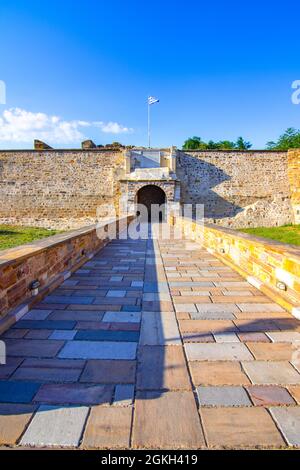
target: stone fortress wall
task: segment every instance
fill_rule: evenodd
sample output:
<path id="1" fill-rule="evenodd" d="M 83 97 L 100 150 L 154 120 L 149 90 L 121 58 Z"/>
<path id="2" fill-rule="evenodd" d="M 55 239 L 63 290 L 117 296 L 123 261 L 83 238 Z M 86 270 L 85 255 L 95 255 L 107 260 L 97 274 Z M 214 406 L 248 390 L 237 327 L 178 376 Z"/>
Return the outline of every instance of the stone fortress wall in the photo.
<path id="1" fill-rule="evenodd" d="M 300 149 L 289 152 L 259 151 L 181 151 L 172 149 L 172 166 L 169 179 L 161 172 L 162 168 L 156 169 L 157 177 L 151 173 L 151 180 L 147 181 L 140 176 L 135 184 L 128 174 L 132 170 L 128 162 L 128 151 L 120 149 L 84 148 L 80 150 L 56 150 L 50 149 L 29 151 L 0 151 L 0 223 L 8 223 L 66 229 L 78 228 L 95 222 L 98 210 L 101 216 L 109 215 L 107 207 L 112 207 L 118 212 L 119 197 L 126 186 L 129 193 L 133 187 L 140 188 L 142 184 L 156 184 L 164 188 L 174 184 L 172 191 L 179 195 L 180 203 L 204 204 L 206 221 L 219 225 L 234 227 L 274 226 L 294 222 L 300 223 Z M 164 167 L 166 158 L 163 153 L 161 166 Z"/>

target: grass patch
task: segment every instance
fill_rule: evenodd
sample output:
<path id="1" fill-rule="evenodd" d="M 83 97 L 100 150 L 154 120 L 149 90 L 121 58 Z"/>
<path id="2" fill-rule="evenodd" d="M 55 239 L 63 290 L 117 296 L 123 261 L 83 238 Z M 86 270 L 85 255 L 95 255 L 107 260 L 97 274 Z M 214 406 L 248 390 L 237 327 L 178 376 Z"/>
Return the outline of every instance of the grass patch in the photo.
<path id="1" fill-rule="evenodd" d="M 274 240 L 281 242 L 300 246 L 300 225 L 286 225 L 279 227 L 263 227 L 243 229 L 239 229 L 239 231 L 261 237 Z"/>
<path id="2" fill-rule="evenodd" d="M 31 242 L 35 240 L 47 237 L 54 235 L 60 232 L 55 230 L 49 230 L 42 228 L 30 227 L 26 227 L 6 225 L 0 225 L 0 250 L 2 250 Z"/>

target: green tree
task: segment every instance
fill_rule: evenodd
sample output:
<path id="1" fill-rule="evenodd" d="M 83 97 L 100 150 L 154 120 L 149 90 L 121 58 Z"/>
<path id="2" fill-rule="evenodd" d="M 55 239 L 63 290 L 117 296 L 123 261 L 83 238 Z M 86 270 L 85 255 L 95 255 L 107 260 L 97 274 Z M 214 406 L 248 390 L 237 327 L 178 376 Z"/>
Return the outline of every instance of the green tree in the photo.
<path id="1" fill-rule="evenodd" d="M 288 128 L 279 138 L 276 142 L 271 141 L 267 143 L 267 148 L 273 150 L 287 150 L 291 148 L 300 148 L 300 130 L 298 130 L 294 128 Z"/>
<path id="2" fill-rule="evenodd" d="M 190 138 L 189 138 L 184 142 L 183 147 L 184 150 L 188 150 L 205 149 L 207 148 L 207 144 L 204 143 L 200 137 L 195 136 Z"/>
<path id="3" fill-rule="evenodd" d="M 199 137 L 195 136 L 186 140 L 183 145 L 183 149 L 186 150 L 232 150 L 237 149 L 244 150 L 248 150 L 252 145 L 251 143 L 246 141 L 241 137 L 238 138 L 236 142 L 234 142 L 227 140 L 222 140 L 217 142 L 210 140 L 206 143 Z"/>
<path id="4" fill-rule="evenodd" d="M 244 137 L 239 137 L 236 142 L 235 144 L 235 148 L 241 150 L 249 150 L 252 146 L 252 144 L 248 141 L 246 141 L 242 138 Z"/>

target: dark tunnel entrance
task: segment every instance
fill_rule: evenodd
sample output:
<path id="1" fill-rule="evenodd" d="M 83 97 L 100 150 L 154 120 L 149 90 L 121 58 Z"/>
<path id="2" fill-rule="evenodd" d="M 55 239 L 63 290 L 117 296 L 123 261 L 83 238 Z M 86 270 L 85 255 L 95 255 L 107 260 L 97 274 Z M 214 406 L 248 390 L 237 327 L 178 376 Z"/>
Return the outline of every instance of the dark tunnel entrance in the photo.
<path id="1" fill-rule="evenodd" d="M 164 191 L 160 187 L 153 185 L 146 185 L 140 189 L 137 193 L 137 203 L 145 206 L 147 210 L 146 213 L 138 208 L 137 215 L 141 215 L 141 219 L 151 222 L 160 222 L 165 221 L 166 212 L 165 208 L 166 200 L 166 195 Z M 159 206 L 162 206 L 159 211 L 158 208 Z"/>

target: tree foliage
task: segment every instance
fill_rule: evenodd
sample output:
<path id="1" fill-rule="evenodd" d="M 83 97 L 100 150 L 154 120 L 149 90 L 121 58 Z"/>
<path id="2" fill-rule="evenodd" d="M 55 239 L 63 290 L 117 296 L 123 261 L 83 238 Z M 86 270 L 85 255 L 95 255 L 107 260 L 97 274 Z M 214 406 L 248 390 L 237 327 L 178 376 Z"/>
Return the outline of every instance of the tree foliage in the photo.
<path id="1" fill-rule="evenodd" d="M 241 137 L 240 137 L 234 142 L 226 140 L 215 142 L 211 140 L 206 143 L 199 137 L 195 136 L 186 140 L 183 145 L 183 149 L 188 150 L 246 150 L 250 149 L 252 145 L 250 142 L 246 141 Z"/>
<path id="2" fill-rule="evenodd" d="M 267 148 L 271 150 L 287 150 L 291 148 L 300 148 L 300 130 L 298 130 L 294 128 L 288 128 L 278 139 L 276 142 L 272 141 L 267 143 Z"/>

